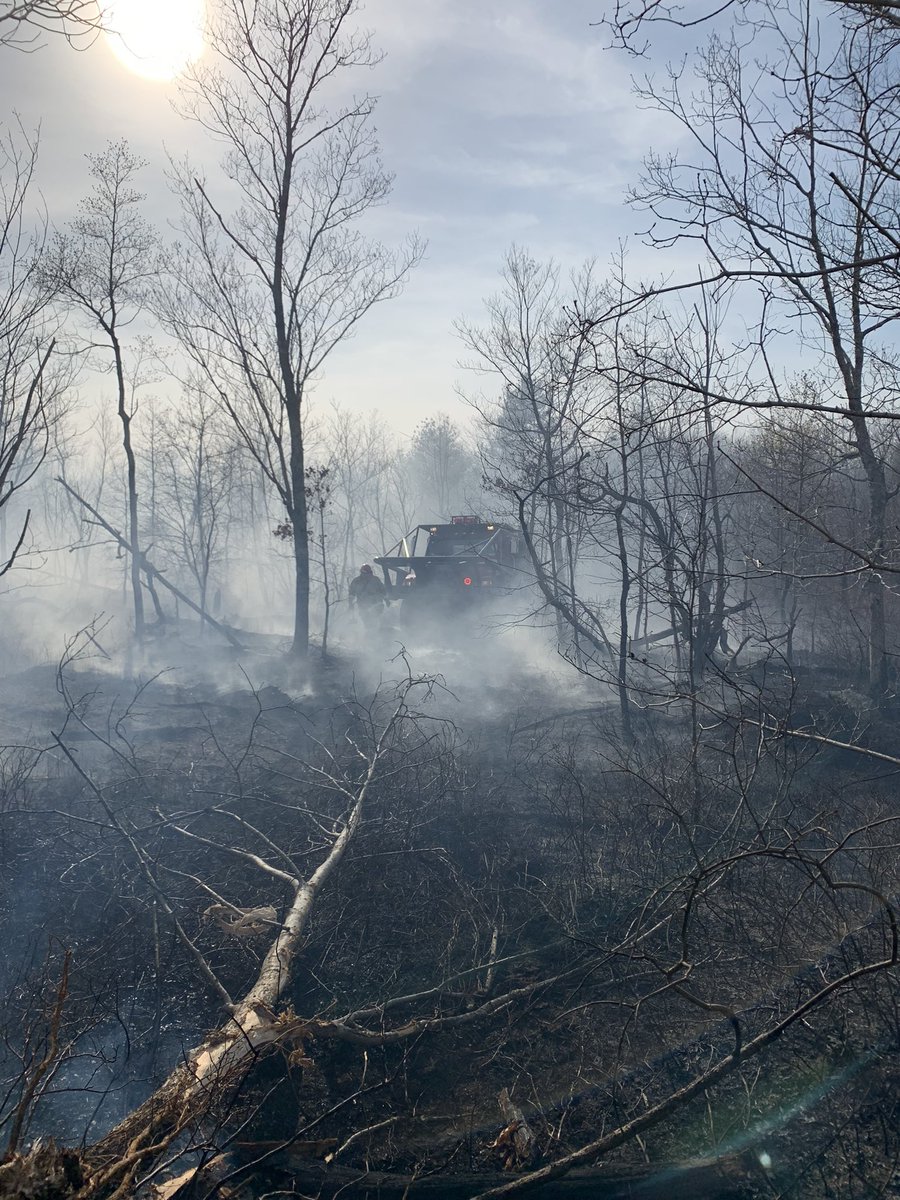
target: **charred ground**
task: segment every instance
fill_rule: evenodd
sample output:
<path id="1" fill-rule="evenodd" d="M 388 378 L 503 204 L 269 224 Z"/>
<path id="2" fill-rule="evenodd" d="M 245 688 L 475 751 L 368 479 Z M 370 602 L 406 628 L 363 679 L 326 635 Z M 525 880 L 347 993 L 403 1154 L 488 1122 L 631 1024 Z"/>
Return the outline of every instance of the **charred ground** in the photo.
<path id="1" fill-rule="evenodd" d="M 706 691 L 701 718 L 677 704 L 644 712 L 626 739 L 599 692 L 560 690 L 558 677 L 511 664 L 502 688 L 521 690 L 506 716 L 492 710 L 491 689 L 417 673 L 414 656 L 377 666 L 339 657 L 299 681 L 261 655 L 213 670 L 187 684 L 170 672 L 137 686 L 79 639 L 63 664 L 7 679 L 22 737 L 4 756 L 5 1111 L 10 1146 L 3 1194 L 57 1196 L 335 1194 L 479 1195 L 498 1185 L 615 1195 L 800 1195 L 889 1195 L 895 1148 L 897 1018 L 894 937 L 896 766 L 767 726 L 766 713 L 792 702 L 805 728 L 834 741 L 865 741 L 847 722 L 840 691 L 752 670 Z M 279 968 L 275 991 L 258 987 L 292 898 L 291 876 L 309 880 L 347 827 L 368 771 L 368 789 L 351 838 Z M 27 1148 L 40 1136 L 74 1148 L 56 1181 Z M 246 1047 L 202 1078 L 197 1054 L 216 1055 L 243 1019 Z M 892 719 L 885 711 L 871 720 L 867 739 L 878 743 Z M 564 1165 L 558 1183 L 533 1173 Z"/>

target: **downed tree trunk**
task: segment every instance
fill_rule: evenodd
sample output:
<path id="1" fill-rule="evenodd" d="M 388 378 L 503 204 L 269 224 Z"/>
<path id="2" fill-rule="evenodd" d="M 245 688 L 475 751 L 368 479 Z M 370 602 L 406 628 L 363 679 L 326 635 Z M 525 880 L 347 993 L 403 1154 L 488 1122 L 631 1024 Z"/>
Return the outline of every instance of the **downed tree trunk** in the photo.
<path id="1" fill-rule="evenodd" d="M 0 1196 L 5 1200 L 70 1200 L 85 1181 L 83 1162 L 78 1151 L 57 1146 L 52 1140 L 39 1142 L 24 1154 L 15 1153 L 5 1159 L 0 1169 Z"/>
<path id="2" fill-rule="evenodd" d="M 222 635 L 237 649 L 243 649 L 242 644 L 236 634 L 227 626 L 216 620 L 199 605 L 163 576 L 156 567 L 151 564 L 143 552 L 138 555 L 140 568 L 146 575 L 155 603 L 159 603 L 152 589 L 152 581 L 155 579 L 178 599 L 199 615 L 201 619 Z M 97 523 L 128 553 L 132 553 L 132 545 L 124 536 L 105 520 L 95 507 L 80 495 L 61 477 L 57 477 L 57 481 L 65 488 L 68 493 L 92 515 Z"/>
<path id="3" fill-rule="evenodd" d="M 505 1126 L 493 1144 L 495 1149 L 501 1149 L 504 1154 L 504 1169 L 509 1170 L 531 1165 L 535 1158 L 537 1149 L 534 1134 L 522 1110 L 510 1100 L 508 1089 L 504 1087 L 499 1095 L 499 1103 Z"/>
<path id="4" fill-rule="evenodd" d="M 367 766 L 353 789 L 340 785 L 350 801 L 350 809 L 325 858 L 307 879 L 292 878 L 288 872 L 267 865 L 269 873 L 291 888 L 292 898 L 277 933 L 269 947 L 252 986 L 233 1007 L 228 1018 L 185 1057 L 153 1095 L 86 1152 L 86 1160 L 92 1168 L 87 1185 L 78 1193 L 79 1200 L 122 1200 L 131 1195 L 134 1178 L 202 1117 L 231 1085 L 241 1079 L 262 1052 L 275 1043 L 301 1040 L 311 1027 L 288 1011 L 277 1016 L 276 1009 L 290 982 L 294 959 L 301 946 L 316 896 L 339 865 L 358 828 L 372 780 L 406 704 L 402 697 L 367 757 Z M 3 1168 L 0 1168 L 0 1196 L 4 1195 Z"/>
<path id="5" fill-rule="evenodd" d="M 648 647 L 658 642 L 674 636 L 677 631 L 671 626 L 662 630 L 646 636 L 630 639 L 629 646 L 631 650 L 641 647 Z M 725 609 L 722 614 L 723 619 L 737 614 L 752 606 L 753 601 L 745 600 Z"/>
<path id="6" fill-rule="evenodd" d="M 549 1182 L 541 1190 L 542 1200 L 748 1200 L 751 1194 L 750 1173 L 738 1159 L 691 1163 L 587 1168 Z M 414 1177 L 299 1161 L 285 1151 L 278 1170 L 266 1172 L 265 1188 L 291 1185 L 296 1194 L 331 1200 L 339 1196 L 344 1200 L 470 1200 L 485 1190 L 508 1180 L 507 1174 L 476 1173 Z M 219 1194 L 246 1200 L 259 1194 L 258 1181 L 240 1161 L 252 1147 L 244 1146 L 240 1155 L 223 1155 L 209 1165 L 209 1176 L 203 1180 L 175 1181 L 174 1190 L 159 1189 L 158 1200 L 193 1200 L 212 1184 L 223 1189 Z"/>

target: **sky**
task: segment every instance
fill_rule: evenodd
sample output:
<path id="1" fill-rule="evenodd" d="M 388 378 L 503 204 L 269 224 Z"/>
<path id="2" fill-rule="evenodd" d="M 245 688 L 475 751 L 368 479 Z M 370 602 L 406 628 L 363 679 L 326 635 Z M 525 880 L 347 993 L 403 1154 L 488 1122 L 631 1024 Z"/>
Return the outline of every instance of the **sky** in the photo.
<path id="1" fill-rule="evenodd" d="M 368 0 L 361 17 L 385 57 L 364 82 L 379 99 L 375 118 L 385 167 L 396 176 L 391 199 L 369 222 L 378 237 L 391 244 L 416 231 L 428 247 L 402 296 L 370 313 L 357 335 L 334 356 L 316 389 L 320 404 L 335 401 L 353 411 L 380 410 L 402 432 L 438 411 L 464 417 L 458 390 L 479 386 L 459 367 L 465 353 L 453 329 L 455 319 L 480 320 L 484 297 L 497 290 L 503 256 L 513 242 L 540 258 L 554 257 L 566 269 L 593 257 L 603 267 L 627 239 L 631 269 L 642 276 L 685 267 L 676 257 L 665 265 L 636 238 L 648 219 L 625 205 L 625 191 L 637 180 L 645 153 L 674 149 L 678 131 L 635 101 L 630 74 L 649 66 L 609 48 L 609 32 L 599 26 L 605 0 Z M 76 51 L 57 38 L 28 54 L 1 48 L 0 96 L 7 118 L 14 111 L 27 129 L 41 128 L 40 187 L 51 221 L 63 225 L 90 186 L 84 154 L 101 151 L 107 141 L 126 137 L 134 151 L 148 161 L 140 184 L 148 195 L 148 214 L 164 231 L 175 211 L 163 181 L 168 154 L 213 163 L 216 153 L 197 126 L 183 121 L 170 107 L 176 86 L 142 79 L 119 62 L 102 36 L 88 49 Z"/>

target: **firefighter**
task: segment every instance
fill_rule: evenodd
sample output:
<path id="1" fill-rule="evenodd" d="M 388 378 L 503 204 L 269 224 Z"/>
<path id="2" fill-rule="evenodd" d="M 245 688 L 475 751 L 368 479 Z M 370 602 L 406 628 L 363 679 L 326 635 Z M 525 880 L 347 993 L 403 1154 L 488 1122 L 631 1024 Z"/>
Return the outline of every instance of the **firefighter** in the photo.
<path id="1" fill-rule="evenodd" d="M 350 582 L 349 596 L 365 628 L 372 628 L 378 624 L 379 619 L 387 600 L 384 584 L 374 575 L 371 565 L 365 564 L 360 567 L 359 575 Z"/>

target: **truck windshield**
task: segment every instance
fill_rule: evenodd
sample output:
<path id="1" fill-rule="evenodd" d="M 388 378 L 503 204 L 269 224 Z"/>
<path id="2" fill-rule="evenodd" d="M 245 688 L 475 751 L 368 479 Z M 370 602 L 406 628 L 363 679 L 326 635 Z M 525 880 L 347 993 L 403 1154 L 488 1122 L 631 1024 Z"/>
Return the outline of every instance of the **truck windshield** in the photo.
<path id="1" fill-rule="evenodd" d="M 437 537 L 433 535 L 429 538 L 427 554 L 437 556 L 459 556 L 469 553 L 476 553 L 482 550 L 487 541 L 483 534 L 477 535 L 457 535 L 448 537 L 442 536 Z"/>

